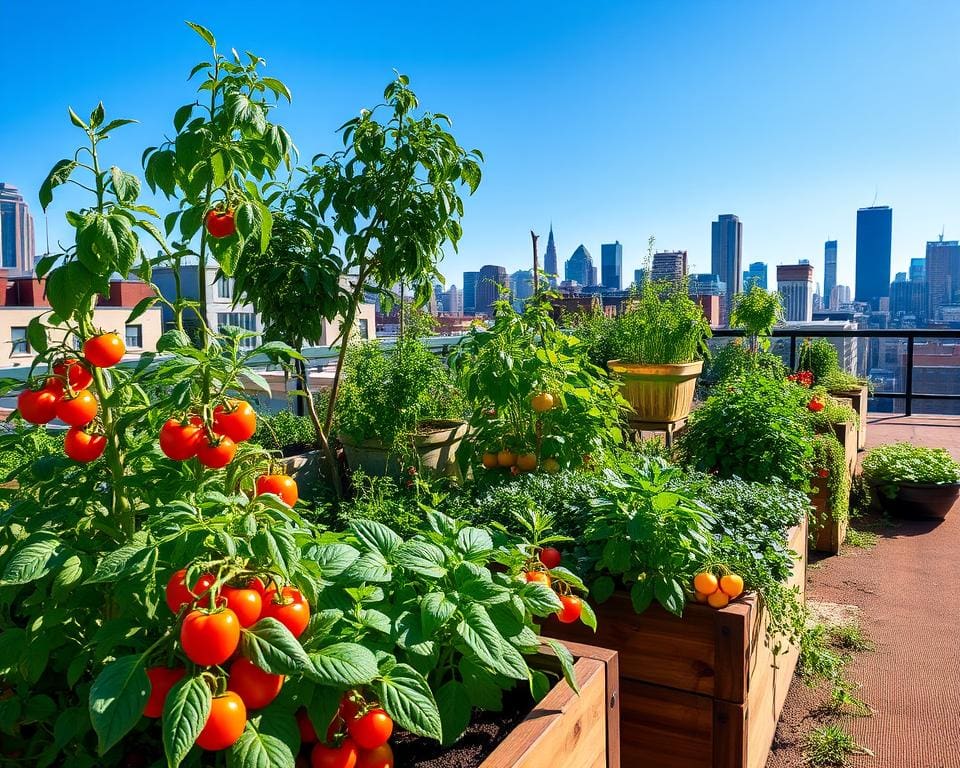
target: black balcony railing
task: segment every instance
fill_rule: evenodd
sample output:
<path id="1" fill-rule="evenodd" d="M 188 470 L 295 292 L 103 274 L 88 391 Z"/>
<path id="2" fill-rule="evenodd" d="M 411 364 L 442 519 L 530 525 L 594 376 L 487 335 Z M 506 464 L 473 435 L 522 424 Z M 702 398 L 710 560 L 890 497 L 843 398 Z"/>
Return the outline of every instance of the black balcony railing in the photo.
<path id="1" fill-rule="evenodd" d="M 903 386 L 901 391 L 874 389 L 870 397 L 886 400 L 904 400 L 904 414 L 913 415 L 913 401 L 918 400 L 935 400 L 960 401 L 960 366 L 952 366 L 955 373 L 952 377 L 953 392 L 914 392 L 914 359 L 916 343 L 941 339 L 956 340 L 960 345 L 960 330 L 955 329 L 807 329 L 777 328 L 772 334 L 774 338 L 789 339 L 789 364 L 792 371 L 796 368 L 798 349 L 798 340 L 817 338 L 840 339 L 885 339 L 906 341 L 906 354 L 904 363 Z M 736 329 L 718 329 L 713 332 L 714 338 L 737 338 L 746 336 L 744 331 Z"/>

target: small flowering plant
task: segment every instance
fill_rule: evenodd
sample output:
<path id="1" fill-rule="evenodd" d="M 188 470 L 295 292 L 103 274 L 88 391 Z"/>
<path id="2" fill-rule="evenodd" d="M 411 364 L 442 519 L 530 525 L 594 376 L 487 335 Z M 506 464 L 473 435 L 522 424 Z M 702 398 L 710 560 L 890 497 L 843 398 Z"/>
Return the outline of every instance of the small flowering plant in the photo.
<path id="1" fill-rule="evenodd" d="M 787 380 L 808 389 L 813 385 L 813 375 L 811 371 L 800 371 L 787 376 Z"/>

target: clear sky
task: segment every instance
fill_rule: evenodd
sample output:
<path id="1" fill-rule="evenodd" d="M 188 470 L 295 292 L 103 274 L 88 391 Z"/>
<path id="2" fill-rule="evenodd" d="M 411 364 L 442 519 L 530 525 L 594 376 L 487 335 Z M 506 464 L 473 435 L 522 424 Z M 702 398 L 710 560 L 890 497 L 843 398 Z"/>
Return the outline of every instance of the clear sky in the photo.
<path id="1" fill-rule="evenodd" d="M 35 194 L 46 172 L 79 138 L 66 117 L 67 104 L 86 113 L 102 98 L 110 115 L 142 121 L 118 134 L 107 162 L 138 171 L 141 151 L 170 130 L 174 110 L 194 96 L 185 74 L 205 53 L 203 43 L 182 22 L 189 18 L 213 29 L 222 48 L 254 51 L 268 60 L 268 73 L 284 80 L 294 93 L 293 105 L 279 113 L 306 158 L 335 146 L 334 129 L 364 106 L 375 104 L 394 67 L 409 75 L 424 107 L 451 115 L 460 143 L 485 151 L 484 183 L 467 205 L 461 251 L 443 263 L 447 281 L 462 285 L 462 271 L 493 262 L 512 270 L 529 265 L 529 229 L 545 235 L 552 219 L 562 263 L 582 241 L 598 263 L 601 242 L 623 242 L 625 280 L 642 263 L 650 233 L 662 249 L 688 249 L 691 271 L 710 271 L 710 222 L 720 213 L 736 213 L 744 223 L 744 264 L 759 260 L 775 265 L 809 257 L 821 282 L 824 239 L 839 239 L 839 283 L 853 284 L 855 210 L 874 203 L 893 206 L 893 271 L 902 271 L 944 227 L 948 239 L 960 238 L 960 48 L 956 45 L 960 6 L 955 0 L 806 0 L 800 3 L 595 0 L 591 2 L 323 2 L 139 3 L 0 0 L 4 69 L 0 116 L 0 179 L 23 189 L 38 220 L 38 249 L 43 250 L 43 224 Z M 53 241 L 67 231 L 57 203 L 48 223 Z"/>

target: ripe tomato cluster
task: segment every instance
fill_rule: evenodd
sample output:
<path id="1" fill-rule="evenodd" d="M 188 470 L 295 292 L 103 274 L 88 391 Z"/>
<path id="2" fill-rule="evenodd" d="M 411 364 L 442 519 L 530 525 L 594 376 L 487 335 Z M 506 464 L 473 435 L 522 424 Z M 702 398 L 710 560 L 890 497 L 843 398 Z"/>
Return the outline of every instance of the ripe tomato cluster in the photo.
<path id="1" fill-rule="evenodd" d="M 515 452 L 509 448 L 505 447 L 498 450 L 488 450 L 483 453 L 481 461 L 483 466 L 488 470 L 501 469 L 507 469 L 514 475 L 522 473 L 533 472 L 539 468 L 550 474 L 556 473 L 561 468 L 559 463 L 554 457 L 546 457 L 539 460 L 534 451 Z M 548 392 L 540 392 L 530 397 L 530 406 L 536 414 L 542 414 L 554 408 L 556 401 L 554 395 Z M 496 411 L 491 409 L 488 413 L 491 417 L 496 417 Z"/>
<path id="2" fill-rule="evenodd" d="M 808 403 L 808 409 L 813 412 L 819 412 L 823 410 L 825 406 L 824 402 L 818 397 L 813 397 Z"/>
<path id="3" fill-rule="evenodd" d="M 393 721 L 389 714 L 375 702 L 367 702 L 358 692 L 347 692 L 341 700 L 339 708 L 327 729 L 324 740 L 320 740 L 306 710 L 300 709 L 296 715 L 304 750 L 309 749 L 309 763 L 312 768 L 393 768 L 394 761 L 389 739 L 393 731 Z"/>
<path id="4" fill-rule="evenodd" d="M 732 573 L 726 573 L 718 579 L 716 575 L 709 571 L 703 571 L 695 576 L 693 582 L 695 593 L 695 598 L 698 603 L 704 603 L 718 609 L 724 607 L 732 600 L 740 596 L 744 590 L 744 581 L 739 575 Z"/>
<path id="5" fill-rule="evenodd" d="M 798 384 L 806 388 L 812 387 L 813 383 L 813 373 L 810 371 L 800 371 L 798 372 L 787 376 L 787 380 Z"/>
<path id="6" fill-rule="evenodd" d="M 182 419 L 169 419 L 162 426 L 159 435 L 160 448 L 166 456 L 177 461 L 185 461 L 195 456 L 203 466 L 215 469 L 223 468 L 233 460 L 237 450 L 237 444 L 251 438 L 256 430 L 256 413 L 250 404 L 243 400 L 232 399 L 214 408 L 211 423 L 205 424 L 203 418 L 196 414 L 191 414 Z"/>
<path id="7" fill-rule="evenodd" d="M 536 562 L 529 563 L 523 575 L 527 582 L 540 583 L 553 589 L 553 580 L 547 571 L 559 566 L 562 560 L 560 551 L 552 547 L 540 548 Z M 579 597 L 566 591 L 557 594 L 562 606 L 555 614 L 561 623 L 572 623 L 578 621 L 582 612 L 582 602 Z M 562 586 L 566 589 L 566 585 Z"/>
<path id="8" fill-rule="evenodd" d="M 181 618 L 179 642 L 183 654 L 194 664 L 201 667 L 220 667 L 228 663 L 225 688 L 220 679 L 208 719 L 196 740 L 198 746 L 209 751 L 225 750 L 238 740 L 244 729 L 249 711 L 261 709 L 272 703 L 282 689 L 284 676 L 267 672 L 239 653 L 241 629 L 252 626 L 263 618 L 273 618 L 287 628 L 298 639 L 307 627 L 310 616 L 309 602 L 295 587 L 266 586 L 260 577 L 249 578 L 240 585 L 225 584 L 215 591 L 216 577 L 209 573 L 201 574 L 190 588 L 186 582 L 187 569 L 180 569 L 171 576 L 166 586 L 165 601 L 171 612 Z M 143 714 L 154 719 L 162 716 L 166 699 L 174 685 L 187 673 L 184 666 L 172 667 L 152 667 L 146 671 L 152 688 Z"/>
<path id="9" fill-rule="evenodd" d="M 90 367 L 109 368 L 119 362 L 125 353 L 124 343 L 117 334 L 107 333 L 92 337 L 83 344 L 83 361 L 73 357 L 60 360 L 53 365 L 52 372 L 39 389 L 29 387 L 21 392 L 17 401 L 17 409 L 23 419 L 37 425 L 59 419 L 70 427 L 65 437 L 64 450 L 67 456 L 78 462 L 91 462 L 100 457 L 106 448 L 106 439 L 103 433 L 92 426 L 98 412 L 97 399 L 89 388 L 95 382 Z"/>

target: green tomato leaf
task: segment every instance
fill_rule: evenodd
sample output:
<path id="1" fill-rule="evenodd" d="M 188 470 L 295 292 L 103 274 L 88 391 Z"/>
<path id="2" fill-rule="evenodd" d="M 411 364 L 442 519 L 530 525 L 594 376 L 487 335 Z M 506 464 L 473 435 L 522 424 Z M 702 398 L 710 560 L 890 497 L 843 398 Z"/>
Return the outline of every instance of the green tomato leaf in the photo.
<path id="1" fill-rule="evenodd" d="M 97 677 L 90 689 L 89 704 L 90 718 L 98 737 L 98 754 L 102 756 L 135 726 L 140 719 L 149 697 L 150 685 L 140 655 L 120 657 L 106 665 Z"/>
<path id="2" fill-rule="evenodd" d="M 242 631 L 241 643 L 243 655 L 263 670 L 273 674 L 298 675 L 310 668 L 311 660 L 299 642 L 285 626 L 275 619 L 269 617 L 261 619 L 251 627 Z"/>
<path id="3" fill-rule="evenodd" d="M 229 750 L 227 757 L 227 765 L 231 768 L 295 768 L 294 755 L 289 746 L 280 738 L 259 731 L 254 721 L 248 720 L 239 739 Z"/>
<path id="4" fill-rule="evenodd" d="M 212 695 L 208 682 L 201 677 L 191 677 L 180 680 L 171 690 L 167 697 L 162 716 L 164 749 L 169 768 L 177 768 L 192 747 L 207 721 L 211 709 Z"/>
<path id="5" fill-rule="evenodd" d="M 61 546 L 61 540 L 55 535 L 47 531 L 37 531 L 29 536 L 20 546 L 16 548 L 12 556 L 7 562 L 0 585 L 16 585 L 29 583 L 45 575 L 49 570 L 50 563 Z"/>
<path id="6" fill-rule="evenodd" d="M 553 650 L 561 666 L 565 680 L 574 692 L 579 694 L 579 688 L 576 679 L 574 669 L 574 660 L 572 654 L 564 644 L 557 640 L 549 638 L 543 638 L 544 642 Z"/>
<path id="7" fill-rule="evenodd" d="M 472 703 L 465 684 L 452 680 L 445 684 L 437 691 L 436 700 L 441 719 L 442 735 L 441 743 L 445 746 L 451 745 L 463 734 L 470 722 L 472 711 Z"/>
<path id="8" fill-rule="evenodd" d="M 400 726 L 413 733 L 440 741 L 443 736 L 441 719 L 437 704 L 427 682 L 423 676 L 407 664 L 397 664 L 371 684 L 383 707 Z"/>
<path id="9" fill-rule="evenodd" d="M 378 673 L 377 660 L 373 653 L 363 646 L 353 643 L 336 643 L 309 654 L 310 666 L 306 673 L 307 677 L 322 685 L 349 687 L 369 683 Z"/>

